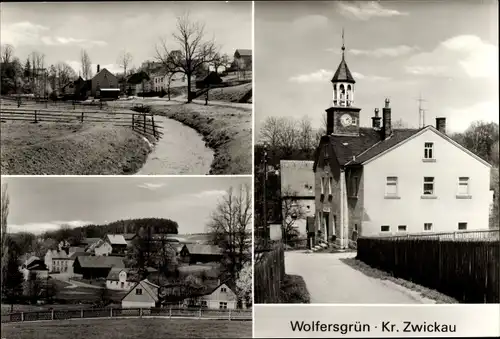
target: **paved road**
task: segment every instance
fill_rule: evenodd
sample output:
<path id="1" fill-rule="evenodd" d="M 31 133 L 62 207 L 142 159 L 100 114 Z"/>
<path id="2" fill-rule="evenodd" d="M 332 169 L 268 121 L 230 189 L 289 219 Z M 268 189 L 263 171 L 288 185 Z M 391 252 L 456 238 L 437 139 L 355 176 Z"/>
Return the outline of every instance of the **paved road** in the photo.
<path id="1" fill-rule="evenodd" d="M 300 275 L 305 281 L 311 297 L 311 303 L 343 303 L 356 304 L 360 303 L 373 304 L 412 304 L 435 303 L 431 300 L 421 297 L 419 293 L 412 291 L 390 281 L 370 277 L 344 263 L 339 259 L 346 258 L 354 258 L 356 253 L 320 253 L 286 252 L 285 257 L 286 273 Z"/>

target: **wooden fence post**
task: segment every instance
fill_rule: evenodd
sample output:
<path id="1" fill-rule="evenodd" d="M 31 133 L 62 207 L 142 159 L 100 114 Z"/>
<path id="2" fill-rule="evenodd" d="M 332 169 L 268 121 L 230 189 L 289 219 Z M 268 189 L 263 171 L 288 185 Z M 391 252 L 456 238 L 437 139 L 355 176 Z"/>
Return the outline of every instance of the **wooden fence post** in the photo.
<path id="1" fill-rule="evenodd" d="M 172 307 L 170 304 L 169 311 L 169 317 L 171 320 L 172 316 Z"/>
<path id="2" fill-rule="evenodd" d="M 143 113 L 143 129 L 145 135 L 146 133 L 146 115 L 147 114 Z"/>
<path id="3" fill-rule="evenodd" d="M 139 313 L 141 314 L 139 314 L 142 319 L 143 312 L 143 309 L 141 308 L 140 307 L 140 312 Z"/>
<path id="4" fill-rule="evenodd" d="M 132 114 L 132 129 L 134 129 L 134 124 L 135 124 L 134 120 L 135 118 L 135 114 Z"/>
<path id="5" fill-rule="evenodd" d="M 152 121 L 152 127 L 153 131 L 153 135 L 156 139 L 156 133 L 154 120 L 154 116 L 153 114 L 151 115 Z"/>
<path id="6" fill-rule="evenodd" d="M 84 118 L 84 113 L 82 110 L 81 115 L 81 121 L 83 124 Z"/>
<path id="7" fill-rule="evenodd" d="M 199 312 L 199 318 L 203 317 L 202 316 L 202 311 L 200 307 Z"/>
<path id="8" fill-rule="evenodd" d="M 34 113 L 35 117 L 35 121 L 33 122 L 37 123 L 38 122 L 37 115 L 37 110 L 35 110 Z"/>
<path id="9" fill-rule="evenodd" d="M 113 317 L 113 310 L 114 309 L 110 308 L 110 317 Z"/>
<path id="10" fill-rule="evenodd" d="M 54 311 L 52 308 L 51 313 L 51 320 L 54 320 Z"/>
<path id="11" fill-rule="evenodd" d="M 25 321 L 24 320 L 24 312 L 21 312 L 21 322 Z"/>
<path id="12" fill-rule="evenodd" d="M 229 309 L 228 316 L 230 322 L 231 320 L 231 309 Z"/>
<path id="13" fill-rule="evenodd" d="M 85 310 L 81 309 L 81 318 L 84 318 L 84 311 Z"/>

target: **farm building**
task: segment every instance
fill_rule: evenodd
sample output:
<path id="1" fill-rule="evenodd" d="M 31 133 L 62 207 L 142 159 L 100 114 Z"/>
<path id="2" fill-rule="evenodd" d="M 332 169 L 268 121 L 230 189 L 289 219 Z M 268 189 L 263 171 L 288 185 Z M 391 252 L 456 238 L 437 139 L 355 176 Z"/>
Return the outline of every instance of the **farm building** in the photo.
<path id="1" fill-rule="evenodd" d="M 199 307 L 211 309 L 236 309 L 237 307 L 238 299 L 236 293 L 236 287 L 231 281 L 227 281 L 222 283 L 217 283 L 217 285 L 207 288 L 205 292 L 201 296 L 191 297 L 184 300 L 184 306 L 189 307 Z"/>
<path id="2" fill-rule="evenodd" d="M 125 266 L 122 257 L 108 256 L 80 256 L 76 258 L 74 263 L 73 268 L 75 274 L 81 274 L 85 279 L 100 278 L 106 278 L 112 268 L 124 268 Z"/>
<path id="3" fill-rule="evenodd" d="M 144 279 L 133 286 L 130 290 L 123 298 L 121 303 L 123 308 L 148 308 L 155 307 L 159 301 L 159 286 L 152 283 L 148 280 Z"/>
<path id="4" fill-rule="evenodd" d="M 445 232 L 488 229 L 488 219 L 491 196 L 490 189 L 490 164 L 451 139 L 446 132 L 446 118 L 437 117 L 435 126 L 427 125 L 421 120 L 419 128 L 400 129 L 392 127 L 392 113 L 389 99 L 385 100 L 381 117 L 376 107 L 371 127 L 360 127 L 360 108 L 354 107 L 355 81 L 344 58 L 344 47 L 342 47 L 342 59 L 331 81 L 333 86 L 331 107 L 326 110 L 327 122 L 326 134 L 320 140 L 314 160 L 315 186 L 315 242 L 335 242 L 344 249 L 359 236 L 379 236 L 416 233 Z"/>
<path id="5" fill-rule="evenodd" d="M 107 234 L 104 240 L 111 245 L 113 254 L 122 254 L 126 251 L 128 244 L 126 240 L 122 234 Z"/>
<path id="6" fill-rule="evenodd" d="M 237 49 L 234 54 L 234 61 L 240 71 L 242 69 L 251 70 L 252 66 L 252 50 L 250 49 Z"/>
<path id="7" fill-rule="evenodd" d="M 113 250 L 112 246 L 108 242 L 103 239 L 100 239 L 100 240 L 92 244 L 87 248 L 86 252 L 91 253 L 97 256 L 106 256 L 111 254 Z"/>
<path id="8" fill-rule="evenodd" d="M 115 75 L 114 75 L 109 71 L 106 68 L 100 69 L 100 65 L 97 65 L 97 74 L 92 78 L 91 83 L 91 96 L 95 98 L 100 98 L 104 95 L 106 99 L 114 99 L 118 98 L 120 93 L 118 85 L 118 81 Z"/>
<path id="9" fill-rule="evenodd" d="M 182 248 L 180 252 L 180 259 L 185 263 L 193 264 L 200 263 L 218 262 L 222 259 L 223 255 L 221 250 L 218 246 L 205 244 L 185 244 Z"/>
<path id="10" fill-rule="evenodd" d="M 23 274 L 25 282 L 32 276 L 36 274 L 36 277 L 43 279 L 48 277 L 49 270 L 43 261 L 39 258 L 35 256 L 32 256 L 26 260 L 21 266 L 20 270 Z"/>
<path id="11" fill-rule="evenodd" d="M 137 276 L 138 275 L 128 269 L 124 268 L 112 268 L 109 273 L 106 279 L 106 288 L 110 290 L 125 291 L 130 290 L 138 281 Z"/>

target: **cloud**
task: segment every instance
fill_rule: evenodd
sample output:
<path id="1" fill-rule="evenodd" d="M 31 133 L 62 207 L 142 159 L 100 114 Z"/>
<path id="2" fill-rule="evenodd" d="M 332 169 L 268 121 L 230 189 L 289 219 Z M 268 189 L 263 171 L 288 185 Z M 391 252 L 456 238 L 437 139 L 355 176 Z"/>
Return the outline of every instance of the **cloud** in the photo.
<path id="1" fill-rule="evenodd" d="M 89 48 L 95 46 L 104 46 L 108 44 L 104 41 L 98 40 L 92 40 L 69 37 L 53 36 L 45 34 L 45 32 L 50 30 L 48 27 L 32 23 L 27 21 L 19 22 L 2 26 L 2 34 L 1 32 L 2 43 L 11 44 L 14 46 L 29 45 L 67 46 L 76 46 Z"/>
<path id="2" fill-rule="evenodd" d="M 353 77 L 356 79 L 361 79 L 367 81 L 388 81 L 392 79 L 390 77 L 386 77 L 374 75 L 366 75 L 356 72 L 352 72 Z"/>
<path id="3" fill-rule="evenodd" d="M 165 186 L 165 183 L 142 183 L 144 184 L 139 184 L 138 187 L 147 189 L 152 190 L 156 190 Z"/>
<path id="4" fill-rule="evenodd" d="M 386 57 L 397 57 L 410 54 L 418 51 L 418 47 L 414 46 L 400 45 L 398 46 L 391 47 L 372 49 L 374 50 L 368 50 L 352 49 L 348 50 L 349 53 L 355 55 L 361 55 L 379 58 Z"/>
<path id="5" fill-rule="evenodd" d="M 303 74 L 294 76 L 289 79 L 289 81 L 299 83 L 304 83 L 321 82 L 330 80 L 334 73 L 334 71 L 322 69 L 319 70 L 308 74 Z"/>
<path id="6" fill-rule="evenodd" d="M 61 46 L 70 45 L 83 47 L 102 46 L 106 46 L 108 42 L 97 40 L 78 39 L 70 37 L 59 37 L 42 36 L 41 40 L 43 44 L 51 46 Z"/>
<path id="7" fill-rule="evenodd" d="M 499 108 L 498 101 L 482 101 L 469 106 L 454 108 L 445 108 L 440 116 L 447 117 L 447 129 L 451 132 L 462 132 L 474 121 L 482 120 L 488 122 L 499 122 L 498 112 Z"/>
<path id="8" fill-rule="evenodd" d="M 207 190 L 209 191 L 204 191 L 196 193 L 190 194 L 188 195 L 191 197 L 199 199 L 217 199 L 225 195 L 227 192 L 223 190 Z"/>
<path id="9" fill-rule="evenodd" d="M 42 222 L 38 222 L 22 224 L 18 224 L 8 225 L 8 232 L 11 233 L 28 232 L 36 234 L 40 234 L 46 231 L 51 231 L 59 229 L 63 225 L 68 225 L 73 228 L 88 225 L 93 223 L 90 221 L 74 220 L 72 221 L 60 221 Z"/>
<path id="10" fill-rule="evenodd" d="M 303 74 L 294 76 L 289 79 L 289 81 L 299 83 L 310 83 L 330 81 L 333 76 L 334 71 L 330 70 L 320 69 L 320 70 L 307 74 Z M 387 81 L 392 78 L 373 75 L 366 75 L 356 72 L 352 72 L 353 77 L 356 79 L 361 79 L 367 81 Z"/>
<path id="11" fill-rule="evenodd" d="M 418 75 L 425 75 L 451 77 L 487 78 L 496 79 L 498 72 L 498 51 L 497 47 L 489 43 L 474 35 L 460 35 L 441 42 L 433 51 L 420 53 L 413 56 L 408 60 L 407 65 L 405 69 L 407 73 Z"/>
<path id="12" fill-rule="evenodd" d="M 25 21 L 6 25 L 2 25 L 1 30 L 1 36 L 2 44 L 10 44 L 14 46 L 38 44 L 40 41 L 40 34 L 44 31 L 48 30 L 49 28 L 41 25 L 30 23 L 32 22 Z"/>
<path id="13" fill-rule="evenodd" d="M 303 16 L 298 18 L 293 21 L 293 27 L 300 32 L 309 31 L 317 29 L 321 29 L 325 28 L 328 24 L 328 17 L 321 15 L 309 15 Z"/>
<path id="14" fill-rule="evenodd" d="M 378 2 L 373 1 L 367 2 L 337 2 L 336 5 L 338 10 L 340 14 L 351 19 L 357 20 L 361 20 L 365 21 L 375 17 L 384 17 L 403 16 L 409 14 L 406 12 L 401 12 L 397 10 L 385 8 Z"/>

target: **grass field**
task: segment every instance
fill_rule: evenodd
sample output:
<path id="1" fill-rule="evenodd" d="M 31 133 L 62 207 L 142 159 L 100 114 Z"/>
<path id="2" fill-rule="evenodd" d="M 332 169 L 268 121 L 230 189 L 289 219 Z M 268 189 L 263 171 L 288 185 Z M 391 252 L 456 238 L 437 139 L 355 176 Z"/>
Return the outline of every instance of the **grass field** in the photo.
<path id="1" fill-rule="evenodd" d="M 194 103 L 186 104 L 182 103 L 159 106 L 153 106 L 154 112 L 176 120 L 196 130 L 203 135 L 207 143 L 215 152 L 210 174 L 249 174 L 252 170 L 252 113 L 251 109 L 238 108 L 234 107 L 206 106 Z"/>
<path id="2" fill-rule="evenodd" d="M 46 174 L 59 175 L 107 175 L 132 174 L 138 171 L 146 159 L 150 151 L 150 146 L 143 138 L 126 127 L 119 127 L 107 124 L 79 123 L 74 124 L 45 122 L 36 124 L 28 122 L 14 121 L 1 123 L 1 173 L 7 175 L 42 175 Z"/>
<path id="3" fill-rule="evenodd" d="M 209 100 L 231 102 L 239 102 L 252 88 L 252 83 L 240 85 L 237 86 L 225 87 L 213 89 L 209 91 Z M 197 99 L 204 99 L 204 94 Z"/>
<path id="4" fill-rule="evenodd" d="M 236 321 L 193 319 L 160 319 L 134 318 L 132 319 L 86 319 L 24 323 L 2 324 L 2 337 L 10 339 L 103 339 L 118 338 L 122 339 L 155 338 L 252 338 L 252 321 Z"/>

